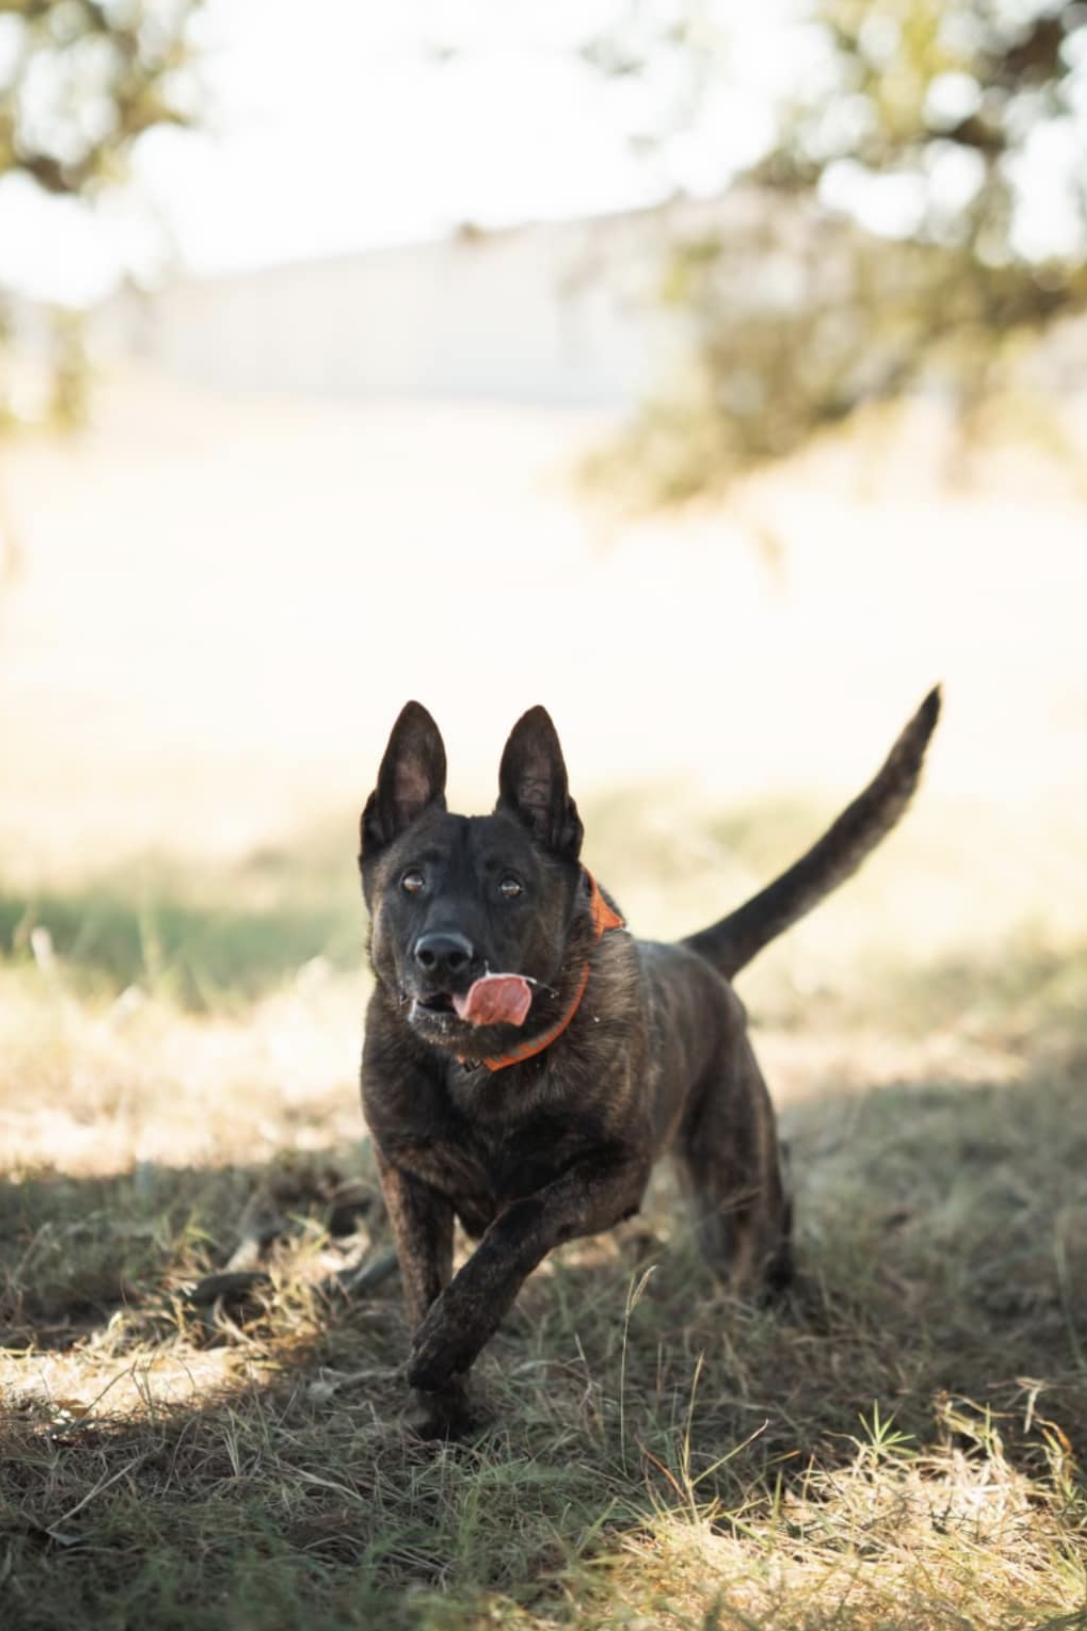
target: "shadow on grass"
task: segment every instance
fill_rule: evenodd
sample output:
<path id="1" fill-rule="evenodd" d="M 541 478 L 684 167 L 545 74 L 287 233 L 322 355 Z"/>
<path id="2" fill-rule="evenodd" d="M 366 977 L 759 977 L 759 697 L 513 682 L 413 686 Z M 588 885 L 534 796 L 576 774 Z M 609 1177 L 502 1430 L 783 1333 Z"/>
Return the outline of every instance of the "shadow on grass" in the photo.
<path id="1" fill-rule="evenodd" d="M 47 1173 L 0 1192 L 7 1343 L 102 1373 L 143 1368 L 147 1399 L 136 1417 L 110 1417 L 110 1401 L 79 1419 L 45 1381 L 8 1400 L 1 1476 L 9 1576 L 4 1590 L 20 1627 L 125 1626 L 473 1627 L 487 1623 L 621 1624 L 620 1618 L 579 1619 L 584 1603 L 602 1601 L 608 1571 L 667 1508 L 685 1509 L 723 1537 L 778 1523 L 783 1495 L 864 1455 L 929 1454 L 1014 1468 L 1044 1502 L 1064 1501 L 1070 1527 L 1084 1525 L 1075 1461 L 1087 1455 L 1087 1129 L 1082 1046 L 1044 1064 L 1015 1086 L 917 1081 L 859 1096 L 812 1101 L 786 1118 L 799 1187 L 801 1281 L 794 1296 L 776 1311 L 731 1305 L 699 1266 L 667 1172 L 657 1178 L 641 1225 L 560 1251 L 533 1278 L 480 1366 L 497 1424 L 476 1446 L 421 1447 L 398 1424 L 405 1334 L 395 1282 L 344 1310 L 312 1298 L 299 1271 L 321 1244 L 332 1178 L 367 1171 L 359 1150 L 334 1150 L 265 1168 L 176 1171 L 155 1168 L 88 1184 Z M 254 1192 L 271 1194 L 297 1225 L 269 1288 L 244 1305 L 197 1317 L 163 1289 L 225 1263 Z M 227 1353 L 233 1367 L 196 1406 L 154 1402 L 155 1368 Z"/>

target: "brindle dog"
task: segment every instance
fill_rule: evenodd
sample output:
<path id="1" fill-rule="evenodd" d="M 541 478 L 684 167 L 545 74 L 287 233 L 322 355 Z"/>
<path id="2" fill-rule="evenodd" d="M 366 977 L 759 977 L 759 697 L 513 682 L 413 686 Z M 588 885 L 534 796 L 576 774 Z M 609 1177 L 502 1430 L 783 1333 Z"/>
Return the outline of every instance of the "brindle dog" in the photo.
<path id="1" fill-rule="evenodd" d="M 514 726 L 501 759 L 498 803 L 490 816 L 466 817 L 445 812 L 445 746 L 428 711 L 408 702 L 395 725 L 361 823 L 361 874 L 371 921 L 369 949 L 376 982 L 367 1015 L 361 1089 L 396 1244 L 413 1340 L 407 1375 L 416 1395 L 416 1427 L 427 1436 L 454 1435 L 471 1426 L 466 1375 L 532 1271 L 558 1243 L 605 1230 L 638 1210 L 653 1163 L 666 1150 L 674 1155 L 691 1194 L 700 1248 L 715 1271 L 736 1290 L 783 1287 L 791 1276 L 790 1216 L 772 1107 L 746 1033 L 744 1009 L 727 982 L 765 945 L 853 872 L 901 816 L 915 788 L 940 706 L 935 689 L 904 730 L 876 778 L 799 861 L 730 916 L 674 945 L 635 940 L 579 861 L 583 833 L 554 726 L 543 708 L 533 708 Z M 490 1023 L 476 993 L 521 991 L 529 1011 L 518 1025 L 501 997 Z M 454 1219 L 479 1243 L 458 1273 L 452 1276 Z"/>

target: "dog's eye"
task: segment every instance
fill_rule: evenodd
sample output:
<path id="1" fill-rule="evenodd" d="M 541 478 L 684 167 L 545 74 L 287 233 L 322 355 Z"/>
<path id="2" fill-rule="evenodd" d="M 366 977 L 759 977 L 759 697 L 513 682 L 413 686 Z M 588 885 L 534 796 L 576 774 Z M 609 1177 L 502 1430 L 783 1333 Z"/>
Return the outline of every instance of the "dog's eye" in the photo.
<path id="1" fill-rule="evenodd" d="M 505 876 L 499 884 L 499 890 L 504 899 L 511 900 L 517 898 L 523 893 L 523 887 L 517 879 L 511 876 Z"/>
<path id="2" fill-rule="evenodd" d="M 410 869 L 403 876 L 401 880 L 401 887 L 407 894 L 419 894 L 425 887 L 425 881 L 421 872 L 416 869 Z"/>

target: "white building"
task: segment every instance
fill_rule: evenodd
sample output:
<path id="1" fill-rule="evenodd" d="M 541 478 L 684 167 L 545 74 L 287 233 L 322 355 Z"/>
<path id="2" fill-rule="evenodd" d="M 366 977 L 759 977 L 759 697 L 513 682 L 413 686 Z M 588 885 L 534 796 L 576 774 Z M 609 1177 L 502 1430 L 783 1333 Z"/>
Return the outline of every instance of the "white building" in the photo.
<path id="1" fill-rule="evenodd" d="M 489 234 L 466 229 L 450 240 L 276 266 L 247 273 L 176 281 L 148 297 L 123 295 L 110 302 L 99 328 L 112 348 L 140 356 L 176 378 L 222 389 L 397 396 L 492 398 L 559 406 L 625 406 L 640 398 L 661 363 L 666 327 L 653 313 L 666 237 L 661 215 L 649 212 L 593 220 L 531 225 Z"/>

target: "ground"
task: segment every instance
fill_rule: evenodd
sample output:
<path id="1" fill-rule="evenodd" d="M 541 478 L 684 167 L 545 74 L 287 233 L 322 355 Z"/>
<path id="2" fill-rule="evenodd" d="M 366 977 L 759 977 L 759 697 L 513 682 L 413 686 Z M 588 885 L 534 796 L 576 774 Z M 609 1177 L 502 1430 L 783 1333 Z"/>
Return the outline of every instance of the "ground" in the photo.
<path id="1" fill-rule="evenodd" d="M 826 584 L 797 525 L 776 568 L 740 552 L 733 577 L 702 516 L 688 544 L 647 533 L 578 541 L 570 500 L 550 496 L 531 524 L 556 565 L 541 574 L 522 668 L 471 703 L 478 623 L 435 651 L 441 608 L 427 604 L 419 667 L 402 660 L 402 614 L 448 561 L 425 529 L 457 500 L 483 514 L 476 479 L 502 454 L 489 524 L 499 535 L 575 428 L 397 410 L 362 462 L 381 499 L 369 521 L 392 524 L 393 473 L 432 447 L 435 490 L 412 489 L 421 578 L 404 534 L 400 574 L 368 601 L 365 564 L 310 550 L 337 587 L 295 602 L 285 498 L 286 407 L 232 407 L 249 438 L 225 443 L 225 410 L 172 398 L 136 458 L 131 397 L 74 450 L 38 444 L 9 455 L 6 473 L 22 561 L 0 622 L 0 713 L 9 773 L 0 827 L 0 1573 L 5 1631 L 75 1628 L 720 1628 L 874 1631 L 1087 1627 L 1087 951 L 1081 822 L 1087 683 L 1075 639 L 1086 578 L 1079 499 L 1054 499 L 1025 556 L 1007 531 L 1024 500 L 925 497 L 944 544 L 897 508 L 880 542 L 899 617 L 865 630 L 867 495 L 838 497 Z M 472 1445 L 422 1446 L 400 1422 L 405 1331 L 356 1093 L 365 986 L 352 826 L 396 703 L 417 692 L 463 751 L 464 805 L 492 780 L 502 733 L 523 701 L 548 701 L 565 732 L 592 865 L 642 932 L 699 927 L 794 857 L 865 778 L 931 679 L 943 677 L 949 705 L 915 809 L 859 878 L 761 959 L 739 985 L 788 1141 L 797 1192 L 799 1285 L 780 1307 L 733 1304 L 701 1268 L 671 1172 L 660 1169 L 643 1216 L 609 1237 L 569 1245 L 537 1271 L 479 1367 L 493 1422 Z M 441 590 L 482 597 L 484 625 L 534 591 L 523 561 L 503 576 L 494 535 Z M 699 582 L 734 598 L 715 650 L 685 652 L 660 586 L 697 598 Z M 346 486 L 366 417 L 291 409 L 294 441 L 325 461 L 334 422 Z M 640 731 L 618 686 L 595 673 L 602 607 L 610 665 L 659 623 L 668 663 L 635 660 Z M 573 585 L 588 583 L 595 626 L 565 663 L 540 659 Z M 332 1277 L 357 1262 L 377 1265 L 371 1284 L 345 1301 Z M 787 524 L 800 500 L 787 485 L 757 500 Z M 750 679 L 755 615 L 774 660 Z M 214 492 L 215 538 L 189 530 Z M 955 553 L 958 524 L 995 552 Z M 716 664 L 729 705 L 707 694 Z M 926 621 L 924 599 L 956 601 Z"/>

